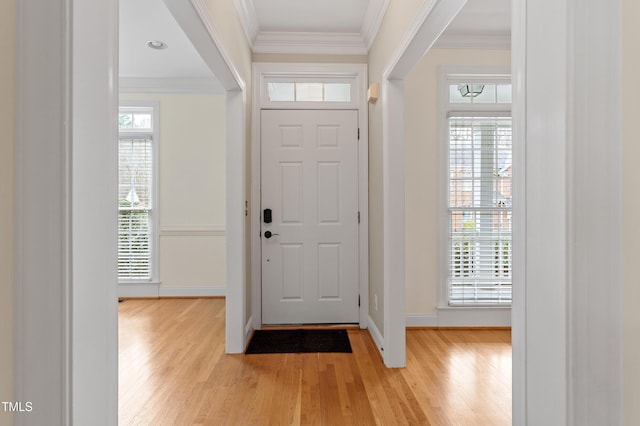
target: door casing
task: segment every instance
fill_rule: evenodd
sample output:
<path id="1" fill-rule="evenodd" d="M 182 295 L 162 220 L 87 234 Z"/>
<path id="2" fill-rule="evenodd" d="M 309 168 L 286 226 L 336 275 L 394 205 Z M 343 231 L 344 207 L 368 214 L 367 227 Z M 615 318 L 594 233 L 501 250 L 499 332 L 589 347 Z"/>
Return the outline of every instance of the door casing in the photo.
<path id="1" fill-rule="evenodd" d="M 347 64 L 253 63 L 253 108 L 252 112 L 251 181 L 250 221 L 251 225 L 249 240 L 251 247 L 251 307 L 252 317 L 248 324 L 255 329 L 262 328 L 262 287 L 261 276 L 260 203 L 261 191 L 260 174 L 261 152 L 260 129 L 260 110 L 267 109 L 358 109 L 358 123 L 360 131 L 359 148 L 359 198 L 358 202 L 360 214 L 359 251 L 359 285 L 360 293 L 359 326 L 363 329 L 368 328 L 369 321 L 368 304 L 369 277 L 368 204 L 368 109 L 366 97 L 367 87 L 367 64 Z M 276 105 L 270 103 L 265 95 L 267 79 L 276 77 L 303 78 L 316 78 L 320 80 L 330 78 L 347 78 L 352 80 L 356 89 L 352 102 L 341 104 L 320 102 L 308 103 L 280 103 Z"/>

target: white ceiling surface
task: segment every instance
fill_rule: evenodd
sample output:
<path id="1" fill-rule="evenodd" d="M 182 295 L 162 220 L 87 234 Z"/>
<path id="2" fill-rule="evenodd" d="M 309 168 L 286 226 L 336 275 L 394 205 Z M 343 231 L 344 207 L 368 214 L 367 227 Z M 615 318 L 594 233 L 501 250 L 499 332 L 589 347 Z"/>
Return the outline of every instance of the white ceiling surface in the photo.
<path id="1" fill-rule="evenodd" d="M 169 11 L 162 0 L 120 0 L 119 23 L 119 69 L 122 88 L 127 89 L 132 85 L 141 85 L 140 89 L 151 89 L 155 86 L 159 91 L 163 86 L 180 85 L 187 81 L 197 82 L 209 91 L 214 87 L 221 87 L 213 74 Z M 145 43 L 150 40 L 158 40 L 166 43 L 168 47 L 162 50 L 151 49 Z"/>
<path id="2" fill-rule="evenodd" d="M 263 0 L 254 0 L 253 3 L 260 31 L 292 32 L 347 33 L 360 33 L 364 17 L 371 2 L 367 0 Z"/>
<path id="3" fill-rule="evenodd" d="M 509 48 L 511 32 L 511 0 L 468 0 L 463 8 L 442 35 L 436 47 L 484 47 Z"/>
<path id="4" fill-rule="evenodd" d="M 376 34 L 390 0 L 236 0 L 236 6 L 242 18 L 244 29 L 255 53 L 312 53 L 367 54 Z M 510 47 L 510 0 L 469 0 L 436 45 L 436 47 L 505 48 Z"/>
<path id="5" fill-rule="evenodd" d="M 297 53 L 366 54 L 375 37 L 389 0 L 236 0 L 236 4 L 254 52 L 265 53 Z M 161 86 L 171 84 L 184 86 L 186 82 L 198 82 L 200 87 L 216 87 L 216 91 L 222 91 L 221 86 L 166 7 L 162 0 L 120 0 L 120 66 L 121 86 L 125 90 L 133 86 L 143 86 L 151 90 L 162 80 Z M 443 34 L 435 47 L 485 47 L 509 48 L 510 40 L 510 0 L 468 0 L 466 5 Z M 150 40 L 162 40 L 169 48 L 162 50 L 151 50 L 145 43 Z"/>
<path id="6" fill-rule="evenodd" d="M 341 54 L 366 55 L 371 45 L 390 0 L 235 0 L 236 6 L 252 49 L 254 53 L 276 53 Z"/>

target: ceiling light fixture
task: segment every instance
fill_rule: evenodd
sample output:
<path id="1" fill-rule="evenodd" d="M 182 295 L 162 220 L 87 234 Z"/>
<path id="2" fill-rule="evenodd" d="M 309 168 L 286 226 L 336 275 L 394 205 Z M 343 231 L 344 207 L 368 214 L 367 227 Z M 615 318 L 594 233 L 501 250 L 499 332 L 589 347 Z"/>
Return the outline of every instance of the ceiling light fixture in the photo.
<path id="1" fill-rule="evenodd" d="M 457 86 L 460 93 L 463 97 L 476 97 L 482 93 L 484 89 L 484 84 L 461 84 Z"/>
<path id="2" fill-rule="evenodd" d="M 151 41 L 147 41 L 146 43 L 148 47 L 153 49 L 160 50 L 166 49 L 168 47 L 167 44 L 161 41 L 155 40 L 149 40 Z"/>

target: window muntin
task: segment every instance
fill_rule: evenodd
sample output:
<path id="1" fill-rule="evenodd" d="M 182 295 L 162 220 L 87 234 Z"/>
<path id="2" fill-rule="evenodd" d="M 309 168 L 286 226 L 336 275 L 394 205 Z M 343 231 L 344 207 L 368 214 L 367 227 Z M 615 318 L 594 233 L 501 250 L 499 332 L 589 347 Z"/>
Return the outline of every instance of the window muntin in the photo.
<path id="1" fill-rule="evenodd" d="M 119 135 L 118 150 L 119 154 L 118 221 L 118 277 L 119 281 L 150 282 L 153 277 L 153 227 L 154 175 L 155 171 L 153 135 L 153 107 L 121 107 L 119 115 Z"/>

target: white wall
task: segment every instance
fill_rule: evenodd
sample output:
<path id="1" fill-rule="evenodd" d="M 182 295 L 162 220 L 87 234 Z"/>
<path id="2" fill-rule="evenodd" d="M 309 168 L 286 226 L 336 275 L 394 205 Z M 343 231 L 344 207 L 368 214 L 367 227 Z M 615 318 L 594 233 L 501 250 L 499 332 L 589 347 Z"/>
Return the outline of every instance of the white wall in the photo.
<path id="1" fill-rule="evenodd" d="M 3 59 L 0 63 L 0 127 L 3 135 L 0 139 L 0 343 L 0 401 L 13 401 L 13 353 L 14 349 L 13 338 L 13 227 L 13 183 L 14 127 L 15 43 L 15 0 L 7 0 L 0 3 L 0 49 Z M 11 425 L 11 415 L 0 410 L 0 425 Z"/>
<path id="2" fill-rule="evenodd" d="M 640 285 L 638 280 L 637 263 L 640 256 L 640 220 L 638 216 L 640 209 L 640 197 L 638 193 L 640 186 L 640 146 L 637 135 L 637 121 L 640 114 L 640 106 L 633 92 L 624 88 L 632 87 L 640 74 L 640 55 L 637 48 L 637 41 L 640 37 L 640 29 L 637 24 L 640 14 L 640 4 L 635 0 L 623 0 L 622 5 L 622 119 L 623 217 L 623 309 L 623 384 L 624 424 L 630 426 L 638 424 L 640 417 L 640 370 L 640 316 Z"/>
<path id="3" fill-rule="evenodd" d="M 160 110 L 159 218 L 160 222 L 159 261 L 160 295 L 182 295 L 186 296 L 223 294 L 226 281 L 225 222 L 226 201 L 225 178 L 225 96 L 210 94 L 127 94 L 120 95 L 121 100 L 158 102 Z"/>
<path id="4" fill-rule="evenodd" d="M 416 66 L 405 80 L 405 137 L 406 257 L 406 312 L 413 315 L 420 314 L 435 314 L 438 301 L 438 288 L 440 284 L 441 265 L 444 248 L 440 246 L 440 228 L 443 211 L 440 196 L 442 173 L 445 165 L 441 164 L 438 113 L 438 66 L 489 66 L 510 67 L 510 50 L 432 49 Z"/>

